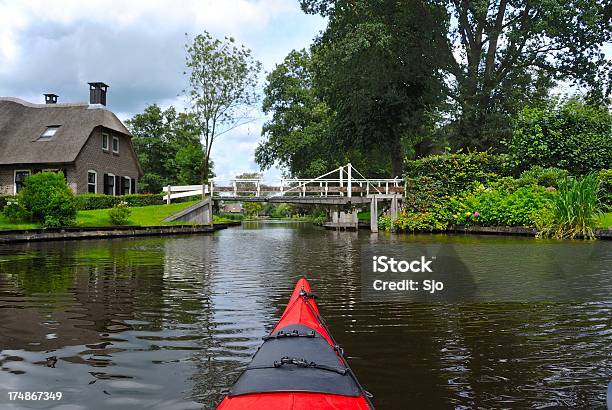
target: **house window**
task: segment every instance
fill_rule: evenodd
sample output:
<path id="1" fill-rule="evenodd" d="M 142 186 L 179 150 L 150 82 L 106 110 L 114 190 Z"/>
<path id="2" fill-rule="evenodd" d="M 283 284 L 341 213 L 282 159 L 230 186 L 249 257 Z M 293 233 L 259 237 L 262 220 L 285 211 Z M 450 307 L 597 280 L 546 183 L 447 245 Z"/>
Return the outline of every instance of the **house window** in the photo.
<path id="1" fill-rule="evenodd" d="M 106 151 L 110 150 L 109 149 L 109 135 L 103 133 L 102 136 L 102 149 Z"/>
<path id="2" fill-rule="evenodd" d="M 115 195 L 115 176 L 112 174 L 105 174 L 104 177 L 104 194 L 109 195 Z"/>
<path id="3" fill-rule="evenodd" d="M 23 188 L 23 184 L 26 178 L 31 175 L 31 170 L 16 170 L 14 173 L 14 194 L 17 194 Z"/>
<path id="4" fill-rule="evenodd" d="M 97 193 L 97 175 L 96 171 L 89 170 L 87 174 L 87 179 L 88 193 L 93 193 L 93 194 Z"/>
<path id="5" fill-rule="evenodd" d="M 112 149 L 113 153 L 119 153 L 119 138 L 115 136 L 113 136 L 112 141 Z"/>
<path id="6" fill-rule="evenodd" d="M 39 136 L 38 140 L 48 140 L 52 138 L 56 133 L 60 126 L 48 126 L 43 133 Z"/>
<path id="7" fill-rule="evenodd" d="M 126 175 L 123 179 L 123 183 L 122 187 L 123 191 L 122 194 L 125 195 L 131 194 L 131 178 L 127 176 Z"/>

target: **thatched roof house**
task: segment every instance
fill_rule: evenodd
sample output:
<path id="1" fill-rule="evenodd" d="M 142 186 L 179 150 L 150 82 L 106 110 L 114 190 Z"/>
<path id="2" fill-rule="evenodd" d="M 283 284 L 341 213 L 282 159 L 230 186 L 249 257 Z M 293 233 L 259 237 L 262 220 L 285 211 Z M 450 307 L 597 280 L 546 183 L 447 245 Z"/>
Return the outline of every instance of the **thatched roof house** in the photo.
<path id="1" fill-rule="evenodd" d="M 102 193 L 113 194 L 136 193 L 137 179 L 143 174 L 132 146 L 130 133 L 119 119 L 105 107 L 107 86 L 102 83 L 90 83 L 90 103 L 58 104 L 56 94 L 45 94 L 46 104 L 34 104 L 15 98 L 0 98 L 0 194 L 13 194 L 19 191 L 24 178 L 33 173 L 45 170 L 62 170 L 75 193 Z"/>

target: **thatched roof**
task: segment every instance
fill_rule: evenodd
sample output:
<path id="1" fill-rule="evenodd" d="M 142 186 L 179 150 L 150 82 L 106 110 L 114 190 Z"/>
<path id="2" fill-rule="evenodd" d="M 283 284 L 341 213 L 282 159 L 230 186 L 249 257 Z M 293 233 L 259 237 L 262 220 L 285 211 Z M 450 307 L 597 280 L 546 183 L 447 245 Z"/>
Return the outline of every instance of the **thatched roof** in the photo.
<path id="1" fill-rule="evenodd" d="M 129 132 L 117 117 L 103 106 L 84 103 L 72 104 L 34 104 L 15 98 L 0 97 L 0 164 L 64 163 L 69 163 L 74 161 L 95 128 L 100 126 L 129 136 Z M 60 126 L 55 135 L 48 140 L 42 141 L 38 139 L 48 126 Z"/>

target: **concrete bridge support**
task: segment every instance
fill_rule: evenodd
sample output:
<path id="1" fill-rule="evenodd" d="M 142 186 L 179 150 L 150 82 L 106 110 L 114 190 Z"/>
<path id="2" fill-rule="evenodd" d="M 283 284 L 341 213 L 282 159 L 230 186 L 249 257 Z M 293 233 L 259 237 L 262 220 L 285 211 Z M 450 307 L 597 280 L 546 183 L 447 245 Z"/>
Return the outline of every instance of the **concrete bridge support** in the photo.
<path id="1" fill-rule="evenodd" d="M 210 197 L 188 207 L 179 212 L 164 219 L 164 222 L 180 221 L 189 224 L 206 225 L 213 226 L 213 204 Z"/>
<path id="2" fill-rule="evenodd" d="M 329 210 L 330 221 L 324 224 L 324 227 L 331 229 L 354 230 L 358 230 L 358 223 L 357 210 L 343 211 L 335 209 Z"/>
<path id="3" fill-rule="evenodd" d="M 371 232 L 375 233 L 378 232 L 378 202 L 377 197 L 376 195 L 372 195 L 370 206 L 370 226 Z"/>

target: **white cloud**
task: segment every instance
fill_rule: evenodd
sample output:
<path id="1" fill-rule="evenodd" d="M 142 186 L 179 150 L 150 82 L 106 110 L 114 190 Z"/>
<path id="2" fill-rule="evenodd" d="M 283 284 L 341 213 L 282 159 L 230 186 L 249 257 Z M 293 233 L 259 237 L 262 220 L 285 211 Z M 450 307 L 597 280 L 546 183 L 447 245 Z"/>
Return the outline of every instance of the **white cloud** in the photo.
<path id="1" fill-rule="evenodd" d="M 0 96 L 13 96 L 40 103 L 44 92 L 54 92 L 60 95 L 60 102 L 86 101 L 88 81 L 105 81 L 110 85 L 108 106 L 124 120 L 143 110 L 147 104 L 157 103 L 163 107 L 171 105 L 183 107 L 179 94 L 186 83 L 183 75 L 185 32 L 191 36 L 206 30 L 218 37 L 231 36 L 252 49 L 256 58 L 262 61 L 265 70 L 271 70 L 292 49 L 306 48 L 325 22 L 321 17 L 303 15 L 295 0 L 168 0 L 44 1 L 40 0 L 0 1 Z M 260 138 L 262 120 L 241 127 L 221 137 L 214 145 L 212 155 L 218 176 L 231 177 L 238 173 L 259 170 L 253 159 L 253 152 Z M 267 175 L 276 178 L 280 173 L 275 169 Z"/>

